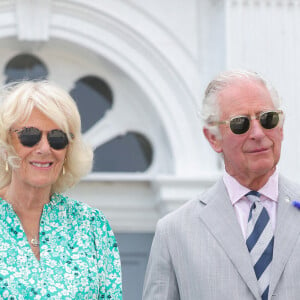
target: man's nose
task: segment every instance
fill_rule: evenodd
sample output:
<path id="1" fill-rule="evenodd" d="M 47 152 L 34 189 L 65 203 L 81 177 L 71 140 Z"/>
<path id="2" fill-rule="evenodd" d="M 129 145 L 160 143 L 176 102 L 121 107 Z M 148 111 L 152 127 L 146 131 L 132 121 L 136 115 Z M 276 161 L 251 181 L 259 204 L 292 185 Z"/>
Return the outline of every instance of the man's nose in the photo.
<path id="1" fill-rule="evenodd" d="M 250 138 L 258 138 L 266 135 L 265 134 L 263 127 L 261 125 L 259 120 L 255 119 L 253 119 L 252 121 L 251 119 L 250 130 Z"/>

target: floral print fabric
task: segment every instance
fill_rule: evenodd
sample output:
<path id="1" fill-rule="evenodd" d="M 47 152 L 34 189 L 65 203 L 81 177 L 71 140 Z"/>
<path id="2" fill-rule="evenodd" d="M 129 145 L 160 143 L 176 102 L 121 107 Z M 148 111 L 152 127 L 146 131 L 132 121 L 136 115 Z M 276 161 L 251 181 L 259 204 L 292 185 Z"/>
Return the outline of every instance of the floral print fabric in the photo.
<path id="1" fill-rule="evenodd" d="M 115 237 L 105 216 L 98 210 L 59 194 L 54 194 L 49 203 L 44 206 L 40 222 L 40 261 L 37 260 L 31 249 L 19 219 L 10 204 L 0 198 L 0 299 L 89 299 L 122 299 L 121 274 L 121 269 L 119 253 Z"/>

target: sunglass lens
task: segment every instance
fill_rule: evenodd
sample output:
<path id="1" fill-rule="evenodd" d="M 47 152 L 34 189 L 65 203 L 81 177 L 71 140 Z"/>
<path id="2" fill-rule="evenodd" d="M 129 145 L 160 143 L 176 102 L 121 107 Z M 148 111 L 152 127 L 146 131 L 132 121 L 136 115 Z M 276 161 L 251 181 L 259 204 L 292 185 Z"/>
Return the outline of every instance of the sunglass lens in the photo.
<path id="1" fill-rule="evenodd" d="M 23 146 L 30 147 L 32 147 L 39 142 L 41 138 L 41 134 L 42 134 L 40 130 L 36 128 L 32 127 L 28 127 L 21 130 L 18 134 L 20 141 L 21 142 Z"/>
<path id="2" fill-rule="evenodd" d="M 250 124 L 250 122 L 249 118 L 242 116 L 234 118 L 230 121 L 230 127 L 231 129 L 234 134 L 242 134 L 246 132 L 249 128 Z"/>
<path id="3" fill-rule="evenodd" d="M 279 121 L 279 114 L 276 112 L 265 112 L 267 113 L 263 113 L 260 117 L 260 122 L 263 128 L 264 127 L 266 129 L 271 129 L 277 126 L 277 125 Z"/>
<path id="4" fill-rule="evenodd" d="M 54 149 L 58 150 L 63 149 L 67 146 L 68 142 L 68 139 L 66 134 L 61 130 L 56 129 L 51 131 L 48 134 L 48 141 L 51 147 Z"/>

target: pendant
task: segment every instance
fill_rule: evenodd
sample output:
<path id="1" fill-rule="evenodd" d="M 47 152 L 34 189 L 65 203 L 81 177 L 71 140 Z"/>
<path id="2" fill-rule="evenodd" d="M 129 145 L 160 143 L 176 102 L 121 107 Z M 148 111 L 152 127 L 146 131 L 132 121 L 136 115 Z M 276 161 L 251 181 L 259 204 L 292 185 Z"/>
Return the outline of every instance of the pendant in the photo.
<path id="1" fill-rule="evenodd" d="M 34 247 L 38 247 L 39 245 L 39 240 L 35 238 L 33 238 L 31 239 L 31 243 Z"/>

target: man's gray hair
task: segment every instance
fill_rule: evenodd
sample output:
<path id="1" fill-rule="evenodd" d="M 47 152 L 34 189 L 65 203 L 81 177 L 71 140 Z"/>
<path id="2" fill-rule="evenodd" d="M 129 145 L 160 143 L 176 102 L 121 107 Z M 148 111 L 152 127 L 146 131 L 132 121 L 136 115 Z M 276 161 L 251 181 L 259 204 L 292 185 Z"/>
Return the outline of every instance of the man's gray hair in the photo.
<path id="1" fill-rule="evenodd" d="M 218 94 L 231 84 L 238 80 L 248 80 L 261 83 L 262 85 L 266 87 L 270 94 L 273 103 L 275 108 L 279 110 L 281 101 L 275 88 L 257 73 L 255 72 L 244 70 L 231 70 L 219 74 L 219 75 L 210 82 L 206 89 L 204 97 L 202 104 L 201 115 L 205 127 L 210 130 L 212 134 L 219 136 L 219 130 L 218 126 L 214 125 L 215 126 L 210 125 L 210 121 L 211 122 L 219 121 L 220 112 L 218 102 Z"/>

